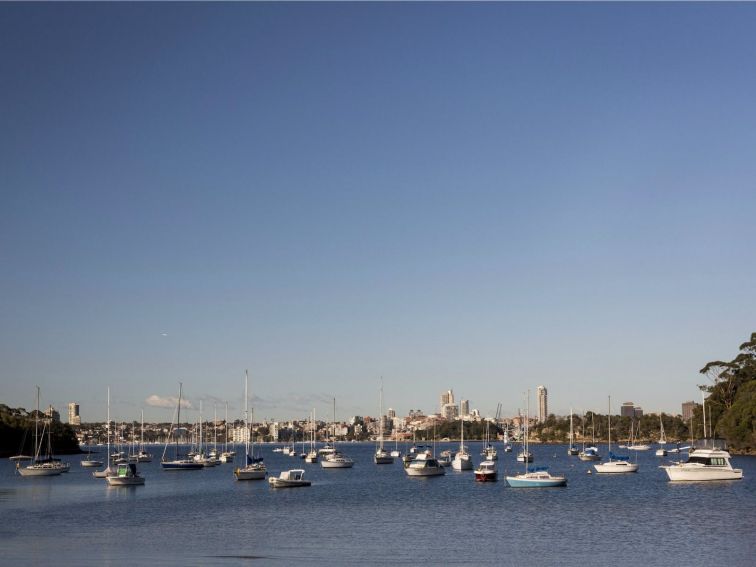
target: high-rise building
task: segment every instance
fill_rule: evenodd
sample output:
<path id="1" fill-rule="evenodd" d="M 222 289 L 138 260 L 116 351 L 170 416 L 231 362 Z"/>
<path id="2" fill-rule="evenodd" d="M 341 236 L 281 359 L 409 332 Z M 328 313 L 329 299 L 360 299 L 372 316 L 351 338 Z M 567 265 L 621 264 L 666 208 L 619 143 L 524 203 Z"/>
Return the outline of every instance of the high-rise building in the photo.
<path id="1" fill-rule="evenodd" d="M 444 407 L 449 404 L 454 404 L 454 397 L 453 392 L 451 389 L 442 393 L 440 399 L 440 403 L 441 413 L 444 414 Z"/>
<path id="2" fill-rule="evenodd" d="M 396 411 L 392 408 L 388 408 L 387 413 L 388 418 L 392 420 L 396 417 Z"/>
<path id="3" fill-rule="evenodd" d="M 691 419 L 694 408 L 698 405 L 693 401 L 690 401 L 682 403 L 682 417 L 683 421 L 688 421 Z"/>
<path id="4" fill-rule="evenodd" d="M 442 408 L 441 414 L 445 419 L 450 420 L 456 419 L 459 415 L 459 407 L 453 403 L 448 403 L 450 404 L 445 404 Z"/>
<path id="5" fill-rule="evenodd" d="M 548 407 L 547 390 L 545 386 L 539 385 L 536 390 L 538 405 L 538 422 L 545 422 L 547 418 L 548 414 Z"/>
<path id="6" fill-rule="evenodd" d="M 621 407 L 620 412 L 621 417 L 628 417 L 632 418 L 635 417 L 635 407 L 633 402 L 624 402 Z"/>
<path id="7" fill-rule="evenodd" d="M 470 412 L 469 404 L 469 400 L 461 400 L 460 403 L 460 416 L 465 417 L 469 416 Z"/>
<path id="8" fill-rule="evenodd" d="M 79 404 L 75 402 L 70 402 L 68 405 L 68 424 L 77 426 L 81 425 L 81 419 L 79 413 Z"/>

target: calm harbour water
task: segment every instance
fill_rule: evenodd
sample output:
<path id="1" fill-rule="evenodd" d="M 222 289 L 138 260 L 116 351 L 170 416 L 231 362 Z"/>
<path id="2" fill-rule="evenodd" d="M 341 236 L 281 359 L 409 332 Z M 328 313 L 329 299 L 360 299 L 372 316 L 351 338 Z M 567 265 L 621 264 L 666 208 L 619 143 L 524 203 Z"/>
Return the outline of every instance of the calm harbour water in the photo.
<path id="1" fill-rule="evenodd" d="M 448 469 L 445 477 L 407 478 L 398 458 L 392 466 L 372 463 L 373 444 L 342 444 L 339 448 L 357 461 L 353 469 L 328 470 L 262 447 L 269 473 L 302 467 L 313 484 L 310 488 L 272 490 L 265 481 L 235 482 L 231 463 L 197 471 L 170 472 L 159 469 L 160 446 L 151 448 L 156 460 L 139 465 L 147 483 L 142 487 L 112 488 L 79 465 L 80 456 L 71 456 L 71 473 L 49 478 L 22 478 L 14 474 L 14 463 L 0 462 L 0 538 L 4 565 L 51 563 L 89 565 L 250 565 L 303 563 L 325 565 L 379 564 L 572 565 L 753 565 L 756 552 L 756 457 L 733 457 L 733 465 L 745 469 L 743 481 L 671 484 L 667 480 L 653 451 L 638 453 L 638 474 L 613 476 L 588 475 L 591 464 L 566 455 L 566 446 L 531 446 L 537 465 L 549 465 L 553 473 L 565 473 L 570 481 L 565 489 L 514 489 L 507 486 L 501 473 L 523 470 L 512 453 L 499 453 L 499 483 L 475 483 L 471 471 L 457 472 Z M 482 443 L 469 443 L 477 464 Z M 455 443 L 438 444 L 438 451 Z"/>

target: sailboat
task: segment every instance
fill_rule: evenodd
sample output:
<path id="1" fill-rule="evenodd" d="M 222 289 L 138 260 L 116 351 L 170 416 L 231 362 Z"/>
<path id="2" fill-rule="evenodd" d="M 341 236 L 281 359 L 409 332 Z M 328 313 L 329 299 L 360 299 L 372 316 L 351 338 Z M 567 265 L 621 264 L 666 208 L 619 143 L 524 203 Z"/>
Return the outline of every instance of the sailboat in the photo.
<path id="1" fill-rule="evenodd" d="M 20 463 L 17 463 L 17 470 L 20 475 L 25 477 L 30 476 L 52 476 L 59 475 L 64 471 L 64 467 L 58 462 L 52 460 L 51 452 L 49 424 L 47 419 L 44 421 L 41 436 L 39 433 L 39 419 L 40 411 L 39 407 L 40 391 L 40 387 L 37 385 L 37 409 L 35 415 L 35 453 L 31 464 L 24 467 L 20 467 Z M 45 428 L 48 429 L 47 457 L 42 460 L 41 453 L 45 435 Z"/>
<path id="2" fill-rule="evenodd" d="M 660 422 L 660 438 L 658 442 L 661 447 L 655 451 L 655 456 L 660 457 L 667 456 L 667 451 L 665 447 L 667 441 L 666 440 L 662 417 L 662 413 L 661 411 L 659 416 Z"/>
<path id="3" fill-rule="evenodd" d="M 592 411 L 591 420 L 592 443 L 590 447 L 586 447 L 585 442 L 584 424 L 585 422 L 585 412 L 583 415 L 583 430 L 582 434 L 583 438 L 583 447 L 579 455 L 580 461 L 599 461 L 601 458 L 597 448 L 595 445 L 595 439 L 594 416 Z"/>
<path id="4" fill-rule="evenodd" d="M 107 393 L 107 421 L 106 425 L 107 443 L 107 454 L 108 464 L 105 469 L 99 471 L 95 471 L 92 473 L 94 478 L 105 478 L 115 473 L 115 470 L 110 467 L 111 458 L 110 428 L 111 430 L 110 413 L 110 390 L 108 386 Z"/>
<path id="5" fill-rule="evenodd" d="M 228 451 L 228 402 L 226 402 L 225 405 L 224 437 L 224 447 L 219 460 L 223 463 L 233 462 L 235 454 L 234 450 Z"/>
<path id="6" fill-rule="evenodd" d="M 638 422 L 637 435 L 634 432 L 633 424 L 631 420 L 631 438 L 630 442 L 627 447 L 628 450 L 643 451 L 650 449 L 650 445 L 636 441 L 640 438 L 640 421 Z"/>
<path id="7" fill-rule="evenodd" d="M 394 460 L 394 457 L 390 455 L 388 451 L 384 449 L 383 428 L 383 412 L 382 408 L 383 392 L 383 383 L 381 382 L 379 401 L 379 440 L 378 438 L 379 445 L 374 455 L 374 460 L 375 464 L 393 464 Z"/>
<path id="8" fill-rule="evenodd" d="M 569 446 L 567 452 L 568 455 L 573 456 L 579 454 L 579 450 L 574 444 L 573 416 L 572 408 L 570 408 L 570 427 L 569 442 Z"/>
<path id="9" fill-rule="evenodd" d="M 496 448 L 491 444 L 490 433 L 490 420 L 486 420 L 486 437 L 485 441 L 486 445 L 481 455 L 484 457 L 484 461 L 493 461 L 498 460 L 498 454 Z M 497 407 L 497 411 L 494 420 L 495 423 L 498 422 L 501 405 L 500 403 Z"/>
<path id="10" fill-rule="evenodd" d="M 313 464 L 318 462 L 318 452 L 315 448 L 315 435 L 316 431 L 315 412 L 315 408 L 314 407 L 311 415 L 310 434 L 310 449 L 305 458 L 305 462 L 308 463 Z"/>
<path id="11" fill-rule="evenodd" d="M 335 436 L 336 438 L 335 430 L 336 426 L 335 407 L 335 397 L 333 400 L 333 441 L 332 439 L 333 451 L 330 453 L 326 454 L 320 462 L 322 468 L 352 468 L 355 462 L 349 457 L 336 450 Z"/>
<path id="12" fill-rule="evenodd" d="M 262 457 L 255 457 L 250 451 L 250 439 L 252 435 L 251 429 L 248 420 L 248 371 L 245 369 L 245 412 L 244 416 L 246 445 L 245 443 L 245 467 L 237 467 L 234 471 L 234 475 L 237 480 L 261 480 L 265 478 L 267 470 Z M 254 451 L 254 442 L 252 442 L 252 451 Z"/>
<path id="13" fill-rule="evenodd" d="M 179 447 L 178 436 L 178 430 L 180 427 L 180 412 L 182 392 L 182 382 L 180 385 L 179 394 L 176 413 L 177 417 L 175 431 L 172 425 L 161 459 L 161 467 L 165 470 L 196 470 L 204 468 L 201 463 L 189 458 L 182 458 Z M 170 444 L 170 438 L 175 432 L 175 450 L 174 459 L 168 459 L 167 454 Z"/>
<path id="14" fill-rule="evenodd" d="M 551 475 L 548 471 L 548 467 L 541 466 L 537 467 L 529 467 L 525 462 L 525 471 L 519 474 L 506 476 L 506 480 L 509 485 L 514 488 L 538 488 L 559 487 L 566 486 L 567 480 L 565 476 Z M 524 444 L 523 454 L 528 454 L 529 434 L 528 428 L 529 422 L 529 389 L 528 391 L 527 410 L 526 415 L 523 445 Z"/>
<path id="15" fill-rule="evenodd" d="M 151 462 L 153 457 L 152 454 L 146 451 L 144 445 L 144 413 L 142 409 L 141 414 L 141 421 L 140 444 L 140 450 L 136 457 L 137 462 Z"/>
<path id="16" fill-rule="evenodd" d="M 632 473 L 637 472 L 639 467 L 637 463 L 629 463 L 629 456 L 620 456 L 614 455 L 611 451 L 611 399 L 609 396 L 608 431 L 608 449 L 609 460 L 603 463 L 594 465 L 595 470 L 599 473 Z"/>
<path id="17" fill-rule="evenodd" d="M 461 438 L 459 451 L 457 452 L 452 461 L 452 468 L 459 471 L 464 470 L 473 470 L 473 465 L 472 458 L 464 444 L 464 418 L 460 414 L 461 434 Z"/>

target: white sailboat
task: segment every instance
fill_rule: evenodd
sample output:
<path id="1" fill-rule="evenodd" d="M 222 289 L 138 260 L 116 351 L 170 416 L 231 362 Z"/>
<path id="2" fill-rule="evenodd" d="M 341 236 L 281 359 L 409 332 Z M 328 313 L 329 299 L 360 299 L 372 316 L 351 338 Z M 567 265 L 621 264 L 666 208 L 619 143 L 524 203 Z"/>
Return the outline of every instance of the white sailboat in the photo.
<path id="1" fill-rule="evenodd" d="M 587 447 L 586 448 L 584 427 L 585 419 L 585 412 L 583 415 L 583 429 L 582 433 L 583 439 L 583 447 L 579 454 L 580 461 L 599 461 L 601 458 L 597 448 L 595 445 L 594 415 L 592 411 L 591 420 L 592 441 L 591 446 Z"/>
<path id="2" fill-rule="evenodd" d="M 390 455 L 388 451 L 384 449 L 383 428 L 383 412 L 382 408 L 383 392 L 383 383 L 381 382 L 379 401 L 379 432 L 378 447 L 374 455 L 374 460 L 375 464 L 393 464 L 394 460 L 394 457 Z"/>
<path id="3" fill-rule="evenodd" d="M 561 487 L 566 486 L 567 480 L 565 476 L 549 474 L 547 467 L 529 467 L 525 462 L 525 472 L 519 474 L 506 476 L 506 480 L 509 485 L 514 488 L 540 488 Z M 529 440 L 529 389 L 528 395 L 524 437 L 523 443 L 524 445 L 523 454 L 529 454 L 528 448 Z"/>
<path id="4" fill-rule="evenodd" d="M 578 455 L 580 450 L 575 446 L 574 441 L 573 418 L 573 412 L 571 407 L 570 409 L 570 425 L 569 442 L 569 446 L 567 452 L 567 454 L 571 456 Z"/>
<path id="5" fill-rule="evenodd" d="M 660 422 L 660 438 L 658 442 L 661 447 L 655 451 L 655 456 L 662 457 L 667 456 L 667 451 L 665 447 L 666 443 L 667 443 L 663 424 L 662 415 L 661 411 L 659 416 Z"/>
<path id="6" fill-rule="evenodd" d="M 261 457 L 255 457 L 253 453 L 250 453 L 250 439 L 252 436 L 251 428 L 248 422 L 248 371 L 245 370 L 245 412 L 244 417 L 246 438 L 245 449 L 245 467 L 237 467 L 234 471 L 234 475 L 237 480 L 260 480 L 264 479 L 267 473 L 266 467 Z M 254 451 L 254 442 L 252 439 L 252 451 Z"/>
<path id="7" fill-rule="evenodd" d="M 333 438 L 332 443 L 333 447 L 333 451 L 325 455 L 320 461 L 321 467 L 324 468 L 353 468 L 354 462 L 351 458 L 336 450 L 336 445 L 335 441 L 336 435 L 335 430 L 336 426 L 335 407 L 335 397 L 333 400 Z"/>
<path id="8" fill-rule="evenodd" d="M 94 478 L 105 478 L 115 473 L 115 470 L 110 467 L 111 458 L 110 428 L 111 430 L 110 413 L 110 390 L 108 386 L 107 393 L 107 421 L 106 425 L 107 445 L 107 465 L 105 469 L 99 471 L 95 471 L 92 473 Z"/>
<path id="9" fill-rule="evenodd" d="M 452 461 L 452 469 L 460 471 L 465 470 L 473 470 L 473 465 L 472 458 L 464 444 L 464 419 L 462 415 L 460 415 L 461 433 L 461 438 L 459 451 L 455 455 Z"/>
<path id="10" fill-rule="evenodd" d="M 224 463 L 228 463 L 233 462 L 235 455 L 235 451 L 229 451 L 228 446 L 228 402 L 226 402 L 225 405 L 224 438 L 224 444 L 223 451 L 220 457 L 220 462 Z"/>
<path id="11" fill-rule="evenodd" d="M 314 464 L 318 462 L 318 452 L 315 448 L 315 436 L 316 430 L 315 411 L 314 407 L 311 414 L 310 427 L 310 449 L 305 458 L 306 463 Z"/>
<path id="12" fill-rule="evenodd" d="M 40 406 L 39 402 L 40 396 L 40 387 L 37 385 L 37 409 L 35 413 L 35 453 L 31 464 L 24 467 L 20 467 L 20 462 L 17 463 L 17 470 L 20 475 L 24 477 L 37 476 L 53 476 L 60 475 L 64 470 L 60 463 L 52 460 L 52 456 L 50 444 L 50 436 L 49 427 L 46 419 L 43 425 L 42 434 L 39 434 L 39 424 Z M 48 430 L 48 440 L 47 455 L 45 459 L 41 459 L 41 453 L 44 440 L 46 426 Z"/>
<path id="13" fill-rule="evenodd" d="M 630 463 L 628 456 L 615 456 L 611 451 L 611 399 L 609 396 L 608 431 L 608 452 L 609 460 L 603 463 L 593 465 L 597 473 L 612 474 L 633 473 L 637 472 L 639 467 L 637 463 Z"/>

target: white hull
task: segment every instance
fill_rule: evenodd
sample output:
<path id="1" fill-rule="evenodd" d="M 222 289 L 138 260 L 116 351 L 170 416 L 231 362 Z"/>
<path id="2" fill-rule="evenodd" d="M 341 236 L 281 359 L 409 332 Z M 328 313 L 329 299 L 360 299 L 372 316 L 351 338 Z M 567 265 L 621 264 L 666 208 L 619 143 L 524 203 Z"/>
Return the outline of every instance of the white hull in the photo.
<path id="1" fill-rule="evenodd" d="M 145 479 L 139 476 L 135 477 L 126 477 L 110 476 L 105 478 L 110 486 L 131 486 L 144 485 Z"/>
<path id="2" fill-rule="evenodd" d="M 737 480 L 743 478 L 743 473 L 741 469 L 730 469 L 722 467 L 700 467 L 683 464 L 681 465 L 672 465 L 663 467 L 668 476 L 670 481 L 706 481 Z"/>
<path id="3" fill-rule="evenodd" d="M 103 465 L 103 461 L 89 460 L 85 460 L 80 462 L 81 466 L 81 467 L 88 468 L 93 468 L 98 467 Z"/>
<path id="4" fill-rule="evenodd" d="M 20 475 L 25 477 L 40 476 L 54 476 L 59 475 L 63 472 L 62 468 L 42 465 L 31 465 L 27 467 L 19 468 L 18 471 Z"/>
<path id="5" fill-rule="evenodd" d="M 444 475 L 445 473 L 444 468 L 440 466 L 430 467 L 414 468 L 410 467 L 406 468 L 405 471 L 408 476 L 418 477 L 437 476 Z"/>
<path id="6" fill-rule="evenodd" d="M 354 463 L 351 459 L 332 459 L 330 460 L 321 460 L 320 463 L 322 468 L 352 468 Z"/>
<path id="7" fill-rule="evenodd" d="M 105 478 L 114 474 L 115 474 L 115 471 L 111 469 L 109 467 L 101 471 L 95 471 L 92 473 L 93 477 L 98 478 Z"/>
<path id="8" fill-rule="evenodd" d="M 459 458 L 456 455 L 451 464 L 453 470 L 461 471 L 466 470 L 473 470 L 473 464 L 471 459 L 469 456 L 461 458 Z"/>
<path id="9" fill-rule="evenodd" d="M 604 463 L 594 465 L 595 470 L 599 473 L 611 474 L 634 473 L 638 471 L 639 465 L 625 461 L 611 461 Z"/>
<path id="10" fill-rule="evenodd" d="M 265 468 L 238 468 L 234 471 L 234 475 L 237 480 L 261 480 L 265 479 L 267 472 Z"/>

